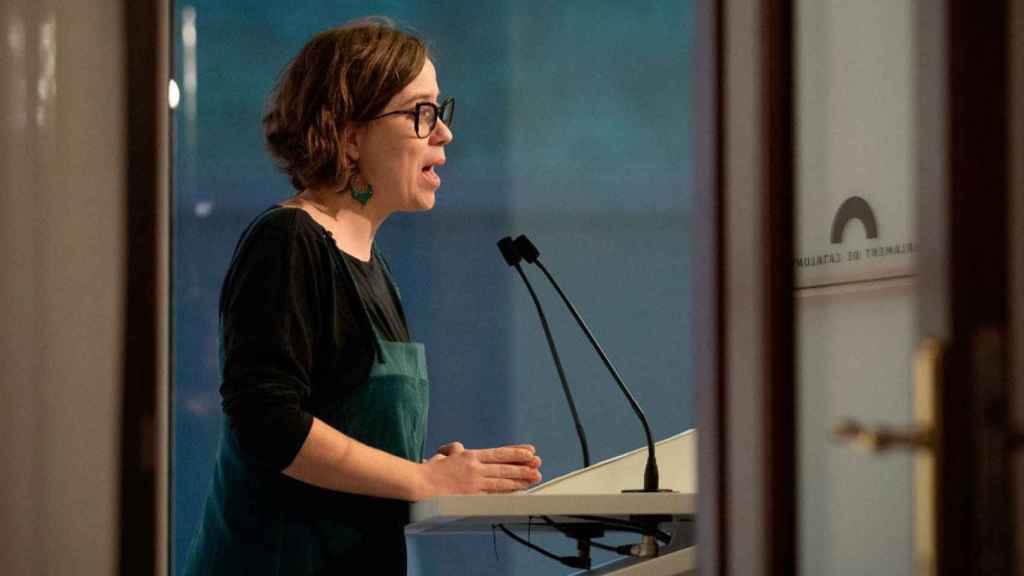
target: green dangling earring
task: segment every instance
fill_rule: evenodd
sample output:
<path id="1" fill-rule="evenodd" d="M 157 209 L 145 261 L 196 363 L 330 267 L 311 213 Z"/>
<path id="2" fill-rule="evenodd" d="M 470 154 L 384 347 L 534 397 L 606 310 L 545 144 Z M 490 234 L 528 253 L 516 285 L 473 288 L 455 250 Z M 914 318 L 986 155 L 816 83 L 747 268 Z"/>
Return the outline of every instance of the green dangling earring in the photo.
<path id="1" fill-rule="evenodd" d="M 365 189 L 359 189 L 356 185 L 354 178 L 352 183 L 350 193 L 353 198 L 363 206 L 365 206 L 369 201 L 373 194 L 373 187 L 367 181 Z"/>

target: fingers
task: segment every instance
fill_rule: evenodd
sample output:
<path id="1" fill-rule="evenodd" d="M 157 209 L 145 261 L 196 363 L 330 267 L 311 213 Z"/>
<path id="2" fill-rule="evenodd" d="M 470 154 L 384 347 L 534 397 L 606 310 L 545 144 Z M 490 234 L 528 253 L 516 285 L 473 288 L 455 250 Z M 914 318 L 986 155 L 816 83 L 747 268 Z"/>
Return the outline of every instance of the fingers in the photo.
<path id="1" fill-rule="evenodd" d="M 502 479 L 489 479 L 481 491 L 485 493 L 504 493 L 525 490 L 531 486 L 530 482 L 520 480 Z"/>
<path id="2" fill-rule="evenodd" d="M 464 445 L 460 442 L 455 441 L 455 442 L 446 443 L 438 448 L 437 452 L 446 456 L 450 456 L 450 455 L 465 451 Z"/>
<path id="3" fill-rule="evenodd" d="M 502 447 L 507 448 L 517 448 L 526 449 L 530 451 L 535 453 L 536 450 L 534 446 L 529 444 L 516 444 L 514 445 L 507 445 Z"/>
<path id="4" fill-rule="evenodd" d="M 486 463 L 520 463 L 531 465 L 536 461 L 536 466 L 539 466 L 539 459 L 535 454 L 535 450 L 533 446 L 525 445 L 507 446 L 496 448 L 478 450 L 478 457 L 481 462 Z"/>
<path id="5" fill-rule="evenodd" d="M 532 484 L 541 480 L 541 473 L 537 469 L 532 467 L 502 464 L 492 464 L 486 466 L 485 473 L 486 477 L 502 479 L 525 481 Z"/>
<path id="6" fill-rule="evenodd" d="M 543 479 L 539 469 L 542 460 L 535 454 L 535 448 L 530 445 L 516 445 L 480 450 L 466 450 L 461 443 L 453 442 L 440 447 L 437 454 L 425 462 L 433 472 L 438 494 L 500 493 L 524 490 Z"/>
<path id="7" fill-rule="evenodd" d="M 496 448 L 476 450 L 482 462 L 529 462 L 536 452 L 535 446 L 527 444 L 517 444 L 515 445 L 509 445 Z M 437 452 L 448 456 L 467 450 L 461 442 L 455 441 L 443 445 L 438 448 Z"/>

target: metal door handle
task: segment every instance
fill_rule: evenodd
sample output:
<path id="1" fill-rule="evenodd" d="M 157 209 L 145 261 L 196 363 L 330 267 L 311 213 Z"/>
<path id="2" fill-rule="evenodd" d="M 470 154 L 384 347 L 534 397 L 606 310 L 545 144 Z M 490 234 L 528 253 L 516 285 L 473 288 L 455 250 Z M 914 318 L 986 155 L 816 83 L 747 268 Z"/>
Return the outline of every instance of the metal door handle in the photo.
<path id="1" fill-rule="evenodd" d="M 868 427 L 853 419 L 843 419 L 833 429 L 833 435 L 836 440 L 848 443 L 866 452 L 877 454 L 893 449 L 928 450 L 934 448 L 934 435 L 931 427 L 920 427 L 898 428 L 884 426 Z"/>
<path id="2" fill-rule="evenodd" d="M 893 449 L 902 449 L 914 451 L 933 451 L 937 445 L 937 427 L 938 423 L 936 402 L 941 375 L 942 345 L 937 339 L 926 339 L 919 346 L 915 355 L 915 373 L 914 424 L 903 427 L 887 426 L 883 425 L 872 427 L 866 426 L 857 420 L 847 418 L 840 421 L 833 429 L 834 438 L 874 454 L 885 452 Z"/>

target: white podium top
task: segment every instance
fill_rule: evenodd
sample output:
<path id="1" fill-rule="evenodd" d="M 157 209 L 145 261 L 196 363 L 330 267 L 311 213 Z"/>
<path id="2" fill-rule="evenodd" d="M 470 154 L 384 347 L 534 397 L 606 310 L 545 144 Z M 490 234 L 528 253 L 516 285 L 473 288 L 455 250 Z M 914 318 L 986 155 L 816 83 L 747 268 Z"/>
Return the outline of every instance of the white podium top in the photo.
<path id="1" fill-rule="evenodd" d="M 578 516 L 599 516 L 626 519 L 632 515 L 694 516 L 696 511 L 696 433 L 690 430 L 657 443 L 656 447 L 661 473 L 661 486 L 674 492 L 652 493 L 623 493 L 622 490 L 637 488 L 641 485 L 646 457 L 646 448 L 641 448 L 554 479 L 525 492 L 509 494 L 445 496 L 414 503 L 410 511 L 410 523 L 406 528 L 406 534 L 442 534 L 490 532 L 494 524 L 526 524 L 533 517 L 548 516 L 559 522 L 578 520 Z M 532 524 L 536 529 L 544 529 L 544 523 L 533 519 Z"/>
<path id="2" fill-rule="evenodd" d="M 549 516 L 557 522 L 572 521 L 570 517 L 597 516 L 627 519 L 631 515 L 657 515 L 690 516 L 695 514 L 696 501 L 695 494 L 661 493 L 593 494 L 573 495 L 516 494 L 453 496 L 440 497 L 413 505 L 411 512 L 411 524 L 405 529 L 408 534 L 467 533 L 490 532 L 494 524 L 525 524 L 530 517 Z M 535 520 L 532 524 L 538 529 L 544 529 L 543 523 Z"/>

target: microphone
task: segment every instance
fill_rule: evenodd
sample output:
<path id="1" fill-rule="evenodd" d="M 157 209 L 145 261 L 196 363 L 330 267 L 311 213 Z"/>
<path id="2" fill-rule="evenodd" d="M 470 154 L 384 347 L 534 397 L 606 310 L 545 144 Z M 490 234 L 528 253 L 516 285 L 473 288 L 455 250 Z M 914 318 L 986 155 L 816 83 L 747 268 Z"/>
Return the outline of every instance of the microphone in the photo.
<path id="1" fill-rule="evenodd" d="M 520 258 L 539 267 L 556 290 L 563 301 L 615 380 L 620 389 L 639 418 L 643 426 L 648 447 L 648 457 L 645 469 L 643 492 L 659 492 L 659 474 L 656 459 L 653 439 L 647 418 L 615 368 L 574 306 L 550 273 L 540 260 L 540 253 L 534 244 L 524 235 L 520 235 L 511 243 Z"/>
<path id="2" fill-rule="evenodd" d="M 578 415 L 574 400 L 567 382 L 561 362 L 544 312 L 533 288 L 522 269 L 520 265 L 522 258 L 513 243 L 512 239 L 506 236 L 499 240 L 497 244 L 499 250 L 507 263 L 516 269 L 525 284 L 536 307 L 543 329 L 574 423 L 581 447 L 584 468 L 590 465 L 589 449 L 584 430 Z"/>

